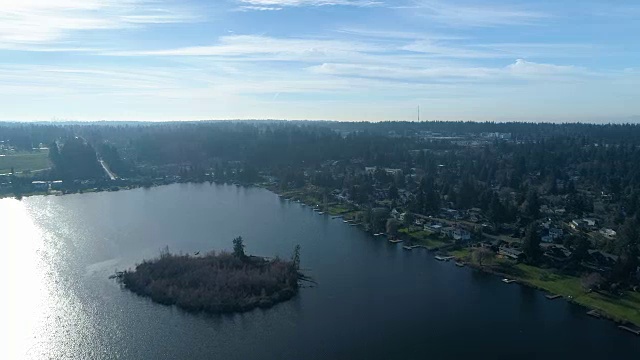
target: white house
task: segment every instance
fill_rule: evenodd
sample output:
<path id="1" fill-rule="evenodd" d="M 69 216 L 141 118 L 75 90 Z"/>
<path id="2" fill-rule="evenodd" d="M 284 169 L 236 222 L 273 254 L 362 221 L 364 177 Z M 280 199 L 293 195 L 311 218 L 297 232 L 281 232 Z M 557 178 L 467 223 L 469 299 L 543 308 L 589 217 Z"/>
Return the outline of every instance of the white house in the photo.
<path id="1" fill-rule="evenodd" d="M 455 229 L 453 232 L 453 239 L 457 241 L 469 241 L 471 238 L 471 234 L 467 231 L 463 229 Z"/>

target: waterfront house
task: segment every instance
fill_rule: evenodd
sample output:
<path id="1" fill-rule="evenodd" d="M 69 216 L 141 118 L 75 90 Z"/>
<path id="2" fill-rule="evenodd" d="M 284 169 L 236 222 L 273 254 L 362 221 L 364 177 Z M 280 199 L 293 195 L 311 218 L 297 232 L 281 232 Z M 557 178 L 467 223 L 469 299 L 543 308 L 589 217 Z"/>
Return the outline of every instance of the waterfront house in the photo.
<path id="1" fill-rule="evenodd" d="M 544 256 L 553 261 L 557 264 L 561 264 L 566 262 L 569 260 L 572 253 L 562 245 L 551 245 L 547 246 L 544 252 Z"/>
<path id="2" fill-rule="evenodd" d="M 437 223 L 434 223 L 430 224 L 424 225 L 424 230 L 429 231 L 431 231 L 437 234 L 440 233 L 443 227 L 441 224 Z"/>
<path id="3" fill-rule="evenodd" d="M 589 256 L 588 260 L 583 263 L 587 267 L 601 272 L 605 272 L 609 271 L 614 267 L 617 262 L 619 258 L 618 256 L 611 254 L 598 250 L 588 250 Z"/>
<path id="4" fill-rule="evenodd" d="M 463 229 L 458 228 L 453 231 L 452 236 L 455 241 L 466 241 L 464 242 L 471 240 L 471 233 Z"/>
<path id="5" fill-rule="evenodd" d="M 442 227 L 440 231 L 443 235 L 449 238 L 453 238 L 453 233 L 456 229 L 454 227 L 448 226 L 446 227 Z"/>
<path id="6" fill-rule="evenodd" d="M 501 246 L 499 249 L 498 254 L 511 259 L 514 260 L 519 261 L 523 260 L 524 256 L 523 252 L 517 249 Z"/>

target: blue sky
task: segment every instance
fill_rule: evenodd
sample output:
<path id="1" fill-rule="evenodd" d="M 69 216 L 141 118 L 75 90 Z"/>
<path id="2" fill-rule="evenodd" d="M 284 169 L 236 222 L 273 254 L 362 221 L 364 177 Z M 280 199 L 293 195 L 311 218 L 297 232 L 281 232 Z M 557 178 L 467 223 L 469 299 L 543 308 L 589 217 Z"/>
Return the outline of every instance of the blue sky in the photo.
<path id="1" fill-rule="evenodd" d="M 603 122 L 640 121 L 640 5 L 639 1 L 401 0 L 0 0 L 0 120 L 151 120 L 256 119 L 414 120 L 420 105 L 422 120 L 569 121 Z"/>

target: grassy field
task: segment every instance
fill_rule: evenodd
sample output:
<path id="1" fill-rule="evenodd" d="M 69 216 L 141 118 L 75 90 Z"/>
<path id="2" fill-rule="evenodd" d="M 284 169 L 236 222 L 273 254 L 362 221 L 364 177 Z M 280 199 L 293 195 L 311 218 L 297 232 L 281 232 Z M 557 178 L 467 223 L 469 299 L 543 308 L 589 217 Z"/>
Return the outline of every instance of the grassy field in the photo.
<path id="1" fill-rule="evenodd" d="M 527 283 L 555 294 L 558 294 L 566 297 L 571 296 L 575 302 L 590 308 L 596 309 L 612 318 L 616 320 L 628 320 L 640 326 L 640 293 L 634 292 L 628 292 L 624 295 L 620 297 L 616 297 L 594 292 L 589 293 L 584 290 L 578 277 L 555 274 L 551 269 L 543 269 L 523 264 L 519 264 L 514 267 L 519 270 L 517 277 Z"/>
<path id="2" fill-rule="evenodd" d="M 416 230 L 412 231 L 406 228 L 404 229 L 400 229 L 399 232 L 408 235 L 411 239 L 416 245 L 423 245 L 430 249 L 440 248 L 442 246 L 450 244 L 449 242 L 445 241 L 434 234 L 433 232 L 424 230 Z"/>
<path id="3" fill-rule="evenodd" d="M 3 155 L 5 156 L 0 156 L 0 174 L 10 173 L 12 167 L 16 173 L 26 171 L 32 171 L 50 168 L 50 163 L 48 157 L 48 150 L 43 151 L 27 152 L 23 152 L 8 154 Z"/>
<path id="4" fill-rule="evenodd" d="M 619 298 L 594 292 L 586 292 L 582 287 L 580 278 L 555 273 L 553 269 L 546 269 L 515 262 L 501 258 L 496 258 L 484 269 L 505 274 L 525 284 L 565 297 L 571 297 L 573 301 L 588 308 L 599 310 L 602 314 L 618 321 L 629 321 L 640 326 L 640 293 L 634 292 L 628 292 Z M 450 252 L 451 256 L 473 263 L 469 248 Z"/>
<path id="5" fill-rule="evenodd" d="M 330 205 L 327 210 L 329 214 L 334 215 L 340 215 L 348 213 L 350 210 L 350 208 L 344 205 L 338 204 L 334 204 L 336 205 Z"/>

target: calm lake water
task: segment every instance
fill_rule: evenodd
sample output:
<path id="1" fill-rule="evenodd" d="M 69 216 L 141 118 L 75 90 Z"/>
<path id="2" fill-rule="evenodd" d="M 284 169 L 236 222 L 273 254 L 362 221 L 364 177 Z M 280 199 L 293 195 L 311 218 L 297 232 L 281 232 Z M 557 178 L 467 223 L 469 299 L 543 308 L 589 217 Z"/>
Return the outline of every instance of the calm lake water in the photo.
<path id="1" fill-rule="evenodd" d="M 327 216 L 321 216 L 296 203 L 285 202 L 266 190 L 231 186 L 178 184 L 163 187 L 119 192 L 0 200 L 0 266 L 4 279 L 0 310 L 4 330 L 0 350 L 1 359 L 427 359 L 458 359 L 464 356 L 529 359 L 637 357 L 640 352 L 640 338 L 620 331 L 612 323 L 587 317 L 584 309 L 561 300 L 549 301 L 539 292 L 516 284 L 506 285 L 495 277 L 434 260 L 432 254 L 420 249 L 407 251 Z M 248 254 L 289 257 L 296 243 L 302 247 L 302 266 L 318 283 L 317 287 L 302 289 L 299 296 L 274 308 L 229 316 L 196 315 L 153 303 L 121 289 L 109 276 L 117 269 L 126 269 L 144 258 L 156 257 L 165 245 L 175 253 L 230 249 L 232 237 L 243 235 Z"/>

